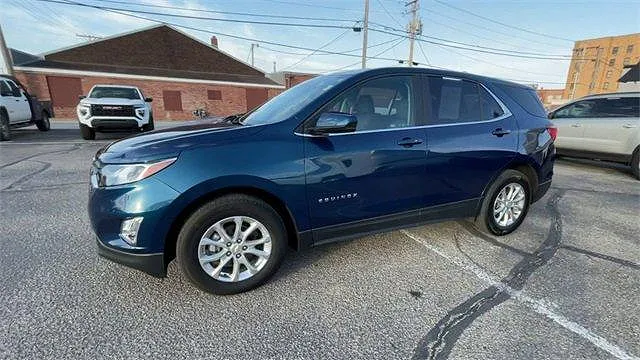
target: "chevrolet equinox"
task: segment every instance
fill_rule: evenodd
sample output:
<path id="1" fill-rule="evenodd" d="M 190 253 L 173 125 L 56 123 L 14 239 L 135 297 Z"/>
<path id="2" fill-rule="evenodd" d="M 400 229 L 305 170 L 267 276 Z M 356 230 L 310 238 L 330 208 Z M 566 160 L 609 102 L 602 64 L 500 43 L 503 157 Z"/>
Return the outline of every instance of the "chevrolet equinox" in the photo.
<path id="1" fill-rule="evenodd" d="M 246 114 L 230 117 L 218 123 L 170 128 L 120 140 L 99 151 L 93 161 L 88 209 L 93 229 L 97 235 L 98 251 L 101 256 L 159 277 L 165 276 L 168 263 L 176 258 L 186 277 L 202 290 L 217 294 L 233 294 L 261 286 L 278 268 L 288 248 L 302 249 L 330 242 L 447 219 L 472 218 L 480 230 L 499 236 L 513 232 L 524 220 L 530 205 L 546 193 L 552 180 L 556 133 L 532 87 L 471 74 L 437 70 L 399 67 L 341 72 L 317 77 L 293 87 Z"/>

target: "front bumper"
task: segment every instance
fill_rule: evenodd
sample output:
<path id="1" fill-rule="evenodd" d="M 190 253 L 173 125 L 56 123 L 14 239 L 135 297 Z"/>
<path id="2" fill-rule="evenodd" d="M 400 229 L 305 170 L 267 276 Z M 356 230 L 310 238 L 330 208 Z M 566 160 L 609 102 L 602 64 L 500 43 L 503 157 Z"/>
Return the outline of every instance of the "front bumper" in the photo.
<path id="1" fill-rule="evenodd" d="M 112 248 L 104 244 L 97 238 L 98 251 L 98 255 L 110 260 L 144 272 L 155 277 L 166 277 L 166 266 L 164 262 L 164 254 L 162 253 L 138 254 L 130 253 Z"/>
<path id="2" fill-rule="evenodd" d="M 88 212 L 92 227 L 98 238 L 98 251 L 100 255 L 111 260 L 143 271 L 154 276 L 166 276 L 166 264 L 164 259 L 165 249 L 165 241 L 171 225 L 173 217 L 170 205 L 180 194 L 153 176 L 135 183 L 110 187 L 98 187 L 92 184 L 89 191 Z M 138 231 L 137 242 L 131 246 L 120 237 L 121 227 L 123 221 L 138 217 L 144 217 Z"/>
<path id="3" fill-rule="evenodd" d="M 138 120 L 129 118 L 119 118 L 115 117 L 113 118 L 95 118 L 90 121 L 91 127 L 97 131 L 101 131 L 103 132 L 108 131 L 131 130 L 135 130 L 141 127 L 142 125 Z"/>

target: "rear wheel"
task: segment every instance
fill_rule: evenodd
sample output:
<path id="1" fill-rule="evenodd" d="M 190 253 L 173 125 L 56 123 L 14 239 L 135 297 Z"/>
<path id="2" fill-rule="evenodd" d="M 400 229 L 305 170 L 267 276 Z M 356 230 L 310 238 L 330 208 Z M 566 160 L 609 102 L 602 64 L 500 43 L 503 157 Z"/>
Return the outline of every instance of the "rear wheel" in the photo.
<path id="1" fill-rule="evenodd" d="M 80 131 L 83 139 L 88 140 L 94 140 L 95 138 L 95 133 L 94 129 L 93 129 L 88 126 L 84 124 L 80 123 L 79 128 L 80 126 Z"/>
<path id="2" fill-rule="evenodd" d="M 9 121 L 8 117 L 4 111 L 0 111 L 0 141 L 6 141 L 10 140 L 10 128 Z"/>
<path id="3" fill-rule="evenodd" d="M 176 248 L 176 257 L 184 273 L 189 280 L 204 291 L 222 295 L 243 292 L 259 286 L 271 277 L 279 267 L 285 254 L 287 246 L 286 230 L 282 220 L 276 211 L 262 200 L 244 195 L 237 194 L 224 196 L 207 203 L 194 212 L 187 220 L 179 233 Z"/>
<path id="4" fill-rule="evenodd" d="M 145 132 L 154 130 L 154 122 L 152 114 L 149 119 L 149 123 L 142 126 L 142 131 Z"/>
<path id="5" fill-rule="evenodd" d="M 499 236 L 509 234 L 519 227 L 523 221 L 528 211 L 531 199 L 531 191 L 530 184 L 526 176 L 521 172 L 514 170 L 505 170 L 494 182 L 489 188 L 483 201 L 481 209 L 475 221 L 477 227 L 482 231 Z"/>
<path id="6" fill-rule="evenodd" d="M 638 147 L 634 152 L 631 163 L 632 172 L 635 177 L 640 180 L 640 147 Z"/>
<path id="7" fill-rule="evenodd" d="M 37 128 L 41 131 L 49 131 L 50 129 L 50 120 L 48 114 L 45 112 L 43 112 L 42 115 L 41 120 L 37 121 L 36 124 Z"/>

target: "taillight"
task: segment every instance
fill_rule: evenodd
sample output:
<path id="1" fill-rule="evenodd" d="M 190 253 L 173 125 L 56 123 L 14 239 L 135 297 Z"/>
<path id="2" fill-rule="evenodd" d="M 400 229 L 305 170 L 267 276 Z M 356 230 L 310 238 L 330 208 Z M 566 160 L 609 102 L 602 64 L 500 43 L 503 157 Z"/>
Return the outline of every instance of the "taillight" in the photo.
<path id="1" fill-rule="evenodd" d="M 555 141 L 557 137 L 558 129 L 555 127 L 547 127 L 547 129 L 552 139 Z"/>

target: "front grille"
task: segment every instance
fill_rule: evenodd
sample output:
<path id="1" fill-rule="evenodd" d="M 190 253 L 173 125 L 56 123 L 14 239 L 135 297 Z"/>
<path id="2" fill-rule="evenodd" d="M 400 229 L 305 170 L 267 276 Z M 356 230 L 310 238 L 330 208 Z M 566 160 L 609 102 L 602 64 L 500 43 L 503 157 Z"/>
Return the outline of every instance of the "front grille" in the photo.
<path id="1" fill-rule="evenodd" d="M 97 105 L 93 104 L 95 105 L 91 105 L 91 116 L 102 116 L 131 117 L 135 116 L 134 107 L 130 105 Z"/>

